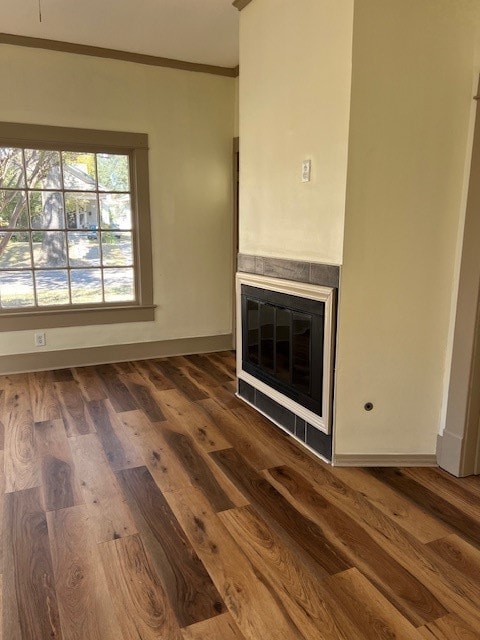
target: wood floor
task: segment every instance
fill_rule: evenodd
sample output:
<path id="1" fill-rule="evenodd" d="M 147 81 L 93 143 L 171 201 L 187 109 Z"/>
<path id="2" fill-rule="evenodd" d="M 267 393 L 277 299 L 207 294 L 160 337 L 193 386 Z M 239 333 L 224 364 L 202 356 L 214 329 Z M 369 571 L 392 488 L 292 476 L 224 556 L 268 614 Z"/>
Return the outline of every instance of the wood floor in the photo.
<path id="1" fill-rule="evenodd" d="M 471 640 L 480 638 L 480 478 L 455 479 L 437 469 L 340 469 L 321 463 L 234 396 L 234 361 L 232 353 L 221 353 L 0 377 L 0 415 L 2 528 L 0 556 L 3 602 L 3 640 L 358 640 Z"/>

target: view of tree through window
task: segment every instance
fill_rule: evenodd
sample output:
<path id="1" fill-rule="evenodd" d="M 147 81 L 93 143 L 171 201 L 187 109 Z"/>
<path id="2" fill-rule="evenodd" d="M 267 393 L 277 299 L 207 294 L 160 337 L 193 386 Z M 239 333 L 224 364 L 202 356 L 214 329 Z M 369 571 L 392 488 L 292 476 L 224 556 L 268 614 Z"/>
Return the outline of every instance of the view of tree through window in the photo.
<path id="1" fill-rule="evenodd" d="M 134 301 L 136 297 L 135 288 L 129 155 L 122 154 L 48 150 L 0 146 L 0 310 L 85 305 L 99 305 Z"/>

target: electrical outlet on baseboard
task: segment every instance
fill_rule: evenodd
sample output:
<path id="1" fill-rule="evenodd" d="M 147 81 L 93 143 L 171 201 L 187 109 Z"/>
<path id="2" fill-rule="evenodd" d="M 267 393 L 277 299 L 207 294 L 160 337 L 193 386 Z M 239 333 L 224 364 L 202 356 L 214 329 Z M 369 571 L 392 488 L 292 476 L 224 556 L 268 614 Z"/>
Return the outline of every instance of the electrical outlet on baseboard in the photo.
<path id="1" fill-rule="evenodd" d="M 42 347 L 46 346 L 46 333 L 44 332 L 35 332 L 34 337 L 34 343 L 36 347 Z"/>

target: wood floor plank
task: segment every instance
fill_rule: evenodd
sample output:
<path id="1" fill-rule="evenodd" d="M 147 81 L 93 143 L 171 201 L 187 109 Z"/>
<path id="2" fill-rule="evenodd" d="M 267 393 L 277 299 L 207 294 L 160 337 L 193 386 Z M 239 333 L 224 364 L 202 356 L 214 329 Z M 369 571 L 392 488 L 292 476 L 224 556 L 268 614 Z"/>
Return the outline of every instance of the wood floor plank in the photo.
<path id="1" fill-rule="evenodd" d="M 3 627 L 4 612 L 3 609 L 3 576 L 4 575 L 0 574 L 0 640 L 4 640 Z"/>
<path id="2" fill-rule="evenodd" d="M 232 380 L 229 376 L 218 370 L 201 354 L 196 356 L 170 358 L 169 361 L 175 366 L 194 384 L 204 391 L 207 396 L 218 386 Z"/>
<path id="3" fill-rule="evenodd" d="M 267 520 L 273 526 L 288 534 L 292 541 L 310 557 L 317 565 L 316 569 L 325 575 L 331 575 L 346 570 L 352 566 L 346 555 L 331 540 L 327 539 L 318 526 L 300 513 L 264 478 L 259 475 L 233 449 L 229 449 L 210 453 L 212 457 L 228 476 Z"/>
<path id="4" fill-rule="evenodd" d="M 233 508 L 235 505 L 221 486 L 209 466 L 195 446 L 193 439 L 186 435 L 170 429 L 164 429 L 164 438 L 177 457 L 190 479 L 192 484 L 201 490 L 207 498 L 215 511 L 222 511 L 228 509 Z"/>
<path id="5" fill-rule="evenodd" d="M 273 587 L 297 627 L 301 629 L 309 640 L 348 640 L 352 637 L 369 638 L 357 633 L 357 629 L 349 618 L 338 613 L 334 601 L 326 589 L 322 580 L 303 563 L 300 557 L 295 554 L 251 506 L 229 510 L 219 514 L 219 518 L 260 575 Z"/>
<path id="6" fill-rule="evenodd" d="M 154 367 L 175 385 L 176 389 L 191 401 L 205 399 L 209 396 L 183 372 L 172 364 L 169 359 L 161 359 L 157 360 L 153 360 L 152 363 Z"/>
<path id="7" fill-rule="evenodd" d="M 320 468 L 315 478 L 321 477 L 319 484 L 321 487 L 327 481 L 333 484 L 335 478 L 355 492 L 361 493 L 364 497 L 384 514 L 422 543 L 426 543 L 449 535 L 452 531 L 451 527 L 435 518 L 404 496 L 390 488 L 386 485 L 372 476 L 367 470 L 363 469 L 344 467 L 330 467 L 330 481 L 326 479 Z"/>
<path id="8" fill-rule="evenodd" d="M 419 629 L 420 634 L 422 639 L 427 640 L 479 640 L 480 632 L 471 627 L 456 615 L 450 614 L 431 623 Z"/>
<path id="9" fill-rule="evenodd" d="M 141 410 L 119 413 L 119 419 L 134 442 L 136 447 L 141 453 L 145 464 L 154 478 L 156 483 L 162 491 L 182 490 L 190 484 L 190 479 L 186 471 L 166 443 L 162 435 L 163 430 L 170 424 L 166 422 L 152 424 Z"/>
<path id="10" fill-rule="evenodd" d="M 151 422 L 156 422 L 165 421 L 166 419 L 160 407 L 146 384 L 143 384 L 143 378 L 141 384 L 123 379 L 132 396 L 135 400 L 139 408 L 144 411 Z"/>
<path id="11" fill-rule="evenodd" d="M 469 490 L 465 484 L 461 485 L 452 481 L 450 477 L 444 474 L 436 473 L 435 469 L 424 468 L 424 469 L 408 468 L 402 470 L 405 476 L 412 479 L 452 504 L 454 503 L 463 513 L 467 514 L 476 521 L 480 522 L 480 496 Z"/>
<path id="12" fill-rule="evenodd" d="M 473 544 L 480 547 L 480 519 L 464 511 L 458 506 L 407 475 L 403 470 L 398 469 L 376 468 L 371 469 L 371 473 L 391 487 L 413 500 L 428 512 L 455 529 L 468 539 Z"/>
<path id="13" fill-rule="evenodd" d="M 285 459 L 268 444 L 267 438 L 259 438 L 253 439 L 248 432 L 242 429 L 242 425 L 230 411 L 221 408 L 212 398 L 199 403 L 219 432 L 223 433 L 230 446 L 218 447 L 219 448 L 229 448 L 233 446 L 243 457 L 249 461 L 249 464 L 258 470 L 263 469 L 281 464 Z"/>
<path id="14" fill-rule="evenodd" d="M 96 542 L 104 542 L 137 533 L 136 527 L 130 512 L 125 502 L 125 498 L 111 469 L 96 435 L 90 434 L 69 439 L 77 474 L 88 509 L 91 527 Z"/>
<path id="15" fill-rule="evenodd" d="M 95 433 L 95 428 L 87 409 L 86 405 L 77 383 L 73 380 L 55 382 L 55 389 L 60 402 L 62 416 L 64 420 L 67 434 L 70 437 L 78 435 L 83 435 L 91 433 Z"/>
<path id="16" fill-rule="evenodd" d="M 357 569 L 354 568 L 325 580 L 325 588 L 330 594 L 335 603 L 336 608 L 340 609 L 346 617 L 353 621 L 357 629 L 354 638 L 361 637 L 367 640 L 382 640 L 386 638 L 394 638 L 400 640 L 420 640 L 421 636 L 415 627 L 404 618 L 388 599 L 381 595 L 379 591 Z"/>
<path id="17" fill-rule="evenodd" d="M 2 389 L 0 389 L 0 450 L 2 451 L 4 450 L 5 434 L 4 418 L 5 414 L 5 391 Z"/>
<path id="18" fill-rule="evenodd" d="M 48 371 L 28 373 L 28 378 L 33 418 L 34 422 L 41 422 L 49 420 L 55 420 L 61 418 L 61 412 L 58 399 L 55 390 L 52 372 Z"/>
<path id="19" fill-rule="evenodd" d="M 5 491 L 9 492 L 23 490 L 40 486 L 40 471 L 38 458 L 35 447 L 34 426 L 29 393 L 28 378 L 23 375 L 5 377 L 4 382 L 5 404 L 4 402 L 5 452 L 4 466 L 5 470 Z"/>
<path id="20" fill-rule="evenodd" d="M 95 371 L 99 376 L 106 393 L 114 408 L 114 410 L 118 412 L 134 410 L 138 408 L 137 404 L 125 385 L 120 379 L 116 370 L 110 365 L 99 365 L 95 367 Z"/>
<path id="21" fill-rule="evenodd" d="M 159 391 L 156 395 L 160 402 L 165 414 L 177 430 L 181 430 L 190 435 L 203 450 L 208 452 L 231 447 L 231 444 L 224 434 L 222 427 L 204 410 L 202 406 L 187 400 L 176 390 Z"/>
<path id="22" fill-rule="evenodd" d="M 431 592 L 413 575 L 388 554 L 371 533 L 360 526 L 349 515 L 317 493 L 311 484 L 295 471 L 286 467 L 269 469 L 268 476 L 273 478 L 280 486 L 284 487 L 296 502 L 322 529 L 324 535 L 342 545 L 353 566 L 360 568 L 365 575 L 415 626 L 419 626 L 444 615 L 448 612 Z"/>
<path id="23" fill-rule="evenodd" d="M 89 516 L 86 506 L 77 506 L 47 513 L 55 577 L 55 581 L 62 627 L 65 640 L 130 640 L 135 636 L 126 636 L 121 629 L 114 613 L 103 568 L 96 545 L 89 535 Z M 51 636 L 38 636 L 35 640 L 41 640 Z"/>
<path id="24" fill-rule="evenodd" d="M 155 368 L 152 362 L 148 360 L 144 361 L 137 361 L 133 363 L 135 368 L 143 378 L 147 382 L 153 386 L 153 388 L 159 391 L 164 390 L 174 389 L 175 387 L 174 383 L 163 375 L 157 368 Z"/>
<path id="25" fill-rule="evenodd" d="M 321 466 L 315 475 L 315 485 L 321 493 L 368 530 L 378 544 L 408 571 L 413 573 L 435 596 L 447 610 L 456 612 L 474 626 L 480 626 L 480 593 L 478 587 L 478 579 L 473 582 L 464 574 L 446 561 L 428 545 L 422 545 L 416 538 L 400 528 L 394 522 L 366 500 L 364 496 L 340 482 L 337 476 L 331 483 L 331 474 L 336 470 Z M 322 485 L 321 479 L 322 475 L 324 480 Z M 472 551 L 479 552 L 472 547 Z"/>
<path id="26" fill-rule="evenodd" d="M 6 495 L 4 513 L 5 541 L 4 592 L 4 636 L 10 640 L 37 640 L 45 638 L 59 639 L 63 638 L 60 624 L 47 525 L 39 488 L 33 488 Z"/>
<path id="27" fill-rule="evenodd" d="M 72 372 L 70 368 L 65 368 L 63 369 L 57 369 L 52 372 L 54 381 L 59 382 L 73 381 L 73 376 Z"/>
<path id="28" fill-rule="evenodd" d="M 81 487 L 76 475 L 74 463 L 66 434 L 63 419 L 39 422 L 35 422 L 35 438 L 38 456 L 41 468 L 42 489 L 46 511 L 65 508 L 84 503 Z"/>
<path id="29" fill-rule="evenodd" d="M 109 400 L 94 400 L 87 403 L 88 412 L 95 426 L 98 439 L 101 443 L 110 466 L 114 470 L 134 467 L 144 465 L 143 458 L 126 433 L 119 417 L 114 410 Z"/>
<path id="30" fill-rule="evenodd" d="M 135 535 L 98 545 L 113 602 L 116 618 L 126 639 L 140 638 L 142 640 L 182 640 L 180 629 L 157 574 L 152 567 L 139 536 Z"/>
<path id="31" fill-rule="evenodd" d="M 210 577 L 178 523 L 169 506 L 146 467 L 130 469 L 117 472 L 117 476 L 121 484 L 137 526 L 149 555 L 164 587 L 179 624 L 182 627 L 213 617 L 225 611 L 224 604 Z"/>
<path id="32" fill-rule="evenodd" d="M 421 640 L 462 640 L 480 637 L 480 477 L 455 478 L 439 469 L 361 469 L 332 467 L 317 458 L 235 395 L 235 359 L 231 351 L 0 377 L 0 512 L 6 514 L 0 534 L 0 578 L 4 592 L 5 640 L 46 639 L 59 634 L 77 640 L 161 640 Z M 38 628 L 50 622 L 52 571 L 58 612 L 53 636 Z"/>
<path id="33" fill-rule="evenodd" d="M 215 366 L 226 372 L 232 379 L 236 381 L 236 360 L 234 356 L 226 356 L 219 353 L 210 353 L 205 355 L 209 361 L 215 364 Z"/>
<path id="34" fill-rule="evenodd" d="M 102 400 L 107 398 L 107 396 L 100 377 L 94 367 L 78 367 L 73 370 L 73 376 L 76 381 L 83 396 L 86 401 Z"/>
<path id="35" fill-rule="evenodd" d="M 427 545 L 435 554 L 462 574 L 471 580 L 473 584 L 477 583 L 480 579 L 480 551 L 469 544 L 457 535 L 453 534 L 444 538 L 431 542 Z"/>
<path id="36" fill-rule="evenodd" d="M 4 558 L 4 539 L 5 535 L 4 531 L 5 527 L 5 522 L 3 518 L 4 509 L 5 491 L 5 484 L 4 461 L 4 452 L 0 450 L 0 512 L 2 520 L 1 519 L 2 524 L 0 527 L 0 574 L 3 574 Z M 1 628 L 1 622 L 2 618 L 0 616 L 0 630 Z"/>
<path id="37" fill-rule="evenodd" d="M 274 590 L 251 564 L 198 490 L 197 495 L 175 492 L 167 493 L 166 497 L 198 554 L 207 568 L 224 600 L 229 611 L 246 640 L 285 640 L 283 639 L 307 640 L 307 638 L 294 623 Z"/>
<path id="38" fill-rule="evenodd" d="M 195 624 L 185 628 L 182 631 L 183 640 L 245 640 L 234 621 L 230 613 L 225 613 L 218 616 Z"/>

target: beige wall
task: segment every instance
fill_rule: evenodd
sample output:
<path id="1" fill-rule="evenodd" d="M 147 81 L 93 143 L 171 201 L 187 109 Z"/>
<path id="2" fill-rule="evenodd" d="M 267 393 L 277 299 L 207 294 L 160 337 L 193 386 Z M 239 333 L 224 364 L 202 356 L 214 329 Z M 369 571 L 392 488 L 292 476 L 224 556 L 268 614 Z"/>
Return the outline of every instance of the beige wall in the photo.
<path id="1" fill-rule="evenodd" d="M 464 179 L 471 121 L 473 79 L 479 72 L 474 60 L 475 16 L 469 12 L 474 3 L 451 0 L 358 0 L 355 5 L 352 96 L 343 274 L 340 300 L 336 411 L 336 453 L 434 453 L 441 416 L 444 374 L 448 363 L 449 322 L 454 284 L 457 236 L 464 212 Z M 366 401 L 374 402 L 375 408 L 370 414 L 362 409 Z"/>
<path id="2" fill-rule="evenodd" d="M 335 433 L 337 454 L 435 454 L 436 436 L 443 419 L 442 405 L 448 382 L 459 257 L 458 240 L 463 224 L 472 122 L 472 88 L 480 70 L 476 48 L 479 2 L 468 0 L 356 0 L 353 24 L 353 2 L 338 0 L 253 0 L 241 13 L 240 139 L 241 159 L 240 251 L 247 253 L 343 264 L 339 310 Z M 300 184 L 300 162 L 305 156 L 313 159 L 313 183 Z M 366 413 L 362 406 L 371 400 L 375 410 Z"/>
<path id="3" fill-rule="evenodd" d="M 240 31 L 240 107 L 240 251 L 244 253 L 341 264 L 344 216 L 351 72 L 353 0 L 254 0 L 241 12 Z M 312 182 L 301 184 L 301 163 L 303 159 L 312 159 Z"/>
<path id="4" fill-rule="evenodd" d="M 28 123 L 141 132 L 148 133 L 150 145 L 150 173 L 154 271 L 154 302 L 158 305 L 155 322 L 47 330 L 47 349 L 66 349 L 111 344 L 119 344 L 231 333 L 231 192 L 231 153 L 234 130 L 234 107 L 235 79 L 53 52 L 0 45 L 0 120 Z M 33 352 L 33 332 L 0 333 L 0 355 Z"/>

